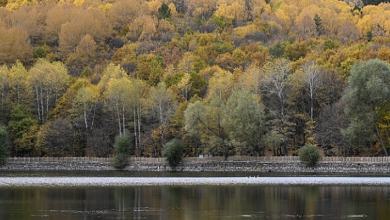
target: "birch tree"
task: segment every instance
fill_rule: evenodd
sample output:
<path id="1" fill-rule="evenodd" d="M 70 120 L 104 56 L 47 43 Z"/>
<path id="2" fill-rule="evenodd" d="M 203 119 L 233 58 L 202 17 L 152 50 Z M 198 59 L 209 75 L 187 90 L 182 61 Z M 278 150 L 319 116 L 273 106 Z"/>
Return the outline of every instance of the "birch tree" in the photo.
<path id="1" fill-rule="evenodd" d="M 49 109 L 53 107 L 57 100 L 67 88 L 69 80 L 69 76 L 66 68 L 63 64 L 59 62 L 55 62 L 51 63 L 44 59 L 39 59 L 34 66 L 30 69 L 28 79 L 28 83 L 35 97 L 35 104 L 37 116 L 40 122 L 44 123 L 48 119 L 48 115 Z"/>
<path id="2" fill-rule="evenodd" d="M 28 94 L 27 79 L 28 73 L 27 71 L 21 62 L 17 61 L 12 67 L 9 71 L 10 86 L 11 90 L 12 98 L 11 98 L 13 103 L 18 105 L 20 104 L 24 104 L 27 100 Z"/>
<path id="3" fill-rule="evenodd" d="M 264 67 L 264 71 L 265 77 L 263 82 L 262 87 L 263 94 L 267 97 L 269 102 L 267 107 L 279 120 L 283 122 L 285 118 L 286 110 L 287 106 L 288 90 L 290 85 L 291 79 L 291 71 L 290 62 L 285 59 L 275 59 L 274 61 L 267 63 Z"/>
<path id="4" fill-rule="evenodd" d="M 164 129 L 168 128 L 169 126 L 169 121 L 176 111 L 177 108 L 177 104 L 174 95 L 172 91 L 167 89 L 164 83 L 161 83 L 157 86 L 152 88 L 150 92 L 150 98 L 152 105 L 152 109 L 155 115 L 158 119 L 159 124 L 161 131 L 161 146 L 164 146 L 165 142 L 166 142 L 164 134 Z"/>
<path id="5" fill-rule="evenodd" d="M 80 109 L 82 113 L 83 120 L 84 122 L 86 132 L 87 131 L 93 127 L 94 117 L 94 111 L 95 105 L 99 98 L 99 95 L 96 88 L 91 85 L 84 85 L 83 87 L 79 89 L 76 96 L 73 104 L 76 109 Z"/>
<path id="6" fill-rule="evenodd" d="M 285 59 L 276 59 L 264 65 L 264 79 L 261 87 L 265 106 L 269 113 L 271 118 L 270 123 L 272 129 L 283 135 L 285 141 L 288 134 L 288 128 L 292 126 L 292 125 L 288 118 L 287 110 L 289 106 L 287 102 L 289 97 L 292 93 L 291 91 L 292 87 L 292 80 L 293 82 L 292 72 L 289 61 Z M 285 142 L 281 144 L 285 147 L 277 149 L 278 155 L 285 155 L 287 152 L 286 144 Z"/>
<path id="7" fill-rule="evenodd" d="M 309 62 L 305 64 L 304 64 L 302 69 L 303 69 L 305 83 L 305 87 L 309 94 L 310 100 L 310 117 L 311 121 L 313 121 L 314 101 L 315 96 L 318 89 L 322 81 L 320 73 L 320 67 L 313 62 Z"/>
<path id="8" fill-rule="evenodd" d="M 100 93 L 103 94 L 106 89 L 107 89 L 107 85 L 111 79 L 119 79 L 123 78 L 127 76 L 126 72 L 119 66 L 121 65 L 116 65 L 112 63 L 110 63 L 104 70 L 100 81 L 97 86 Z"/>
<path id="9" fill-rule="evenodd" d="M 207 99 L 209 99 L 213 96 L 216 95 L 221 99 L 225 101 L 226 101 L 234 90 L 234 81 L 233 74 L 227 71 L 221 71 L 216 72 L 211 78 L 210 77 L 209 83 Z"/>
<path id="10" fill-rule="evenodd" d="M 131 81 L 126 78 L 117 79 L 113 78 L 108 83 L 107 88 L 104 95 L 107 99 L 109 107 L 115 111 L 117 118 L 118 123 L 119 135 L 125 134 L 126 130 L 126 124 L 127 118 L 126 120 L 127 115 L 131 108 L 130 104 L 130 98 L 132 90 L 131 89 Z"/>
<path id="11" fill-rule="evenodd" d="M 82 86 L 78 91 L 73 103 L 73 109 L 78 112 L 78 115 L 83 115 L 81 116 L 82 118 L 84 123 L 85 133 L 85 138 L 87 152 L 86 152 L 88 156 L 90 156 L 89 141 L 89 135 L 94 126 L 95 118 L 96 103 L 99 101 L 99 94 L 98 89 L 94 86 L 93 86 L 88 83 L 83 83 L 82 81 Z"/>
<path id="12" fill-rule="evenodd" d="M 131 107 L 133 111 L 133 120 L 134 132 L 135 152 L 137 156 L 141 155 L 143 149 L 142 140 L 142 118 L 144 114 L 144 110 L 147 108 L 147 101 L 149 89 L 147 84 L 143 81 L 141 80 L 135 79 L 131 81 L 131 88 L 130 97 Z"/>

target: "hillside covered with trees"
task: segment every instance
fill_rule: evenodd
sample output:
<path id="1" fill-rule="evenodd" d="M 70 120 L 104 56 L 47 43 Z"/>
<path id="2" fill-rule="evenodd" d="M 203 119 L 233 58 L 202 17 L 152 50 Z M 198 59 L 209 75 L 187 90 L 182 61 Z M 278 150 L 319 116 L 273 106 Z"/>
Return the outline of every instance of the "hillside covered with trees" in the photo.
<path id="1" fill-rule="evenodd" d="M 183 142 L 185 156 L 208 154 L 224 156 L 235 155 L 293 155 L 306 143 L 323 148 L 326 155 L 358 155 L 381 156 L 388 154 L 390 123 L 390 4 L 382 1 L 293 0 L 64 0 L 0 0 L 0 124 L 5 127 L 8 134 L 7 146 L 11 156 L 112 156 L 115 136 L 126 133 L 131 137 L 131 156 L 160 157 L 165 144 L 174 139 Z"/>

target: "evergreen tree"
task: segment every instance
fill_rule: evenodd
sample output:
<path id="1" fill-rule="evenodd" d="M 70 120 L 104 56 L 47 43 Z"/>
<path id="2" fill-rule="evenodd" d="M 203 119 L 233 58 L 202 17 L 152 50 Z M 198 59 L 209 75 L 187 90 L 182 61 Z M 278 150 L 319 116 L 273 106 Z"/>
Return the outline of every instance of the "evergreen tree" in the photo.
<path id="1" fill-rule="evenodd" d="M 118 135 L 115 139 L 115 145 L 114 143 L 115 154 L 113 160 L 111 161 L 111 165 L 116 168 L 118 169 L 122 169 L 128 165 L 128 159 L 130 152 L 131 142 L 131 137 L 128 133 L 124 133 L 120 135 Z"/>
<path id="2" fill-rule="evenodd" d="M 368 40 L 370 42 L 371 41 L 373 37 L 373 33 L 370 31 L 368 31 L 366 35 L 367 42 Z"/>
<path id="3" fill-rule="evenodd" d="M 171 10 L 168 6 L 167 4 L 163 3 L 159 9 L 158 10 L 157 16 L 158 20 L 169 18 L 171 15 Z"/>
<path id="4" fill-rule="evenodd" d="M 315 14 L 314 20 L 316 27 L 317 32 L 320 34 L 321 34 L 324 29 L 324 27 L 322 25 L 322 20 L 318 14 Z"/>
<path id="5" fill-rule="evenodd" d="M 269 48 L 269 54 L 274 58 L 281 58 L 283 55 L 285 50 L 285 46 L 283 45 L 279 42 L 273 45 L 273 46 Z"/>

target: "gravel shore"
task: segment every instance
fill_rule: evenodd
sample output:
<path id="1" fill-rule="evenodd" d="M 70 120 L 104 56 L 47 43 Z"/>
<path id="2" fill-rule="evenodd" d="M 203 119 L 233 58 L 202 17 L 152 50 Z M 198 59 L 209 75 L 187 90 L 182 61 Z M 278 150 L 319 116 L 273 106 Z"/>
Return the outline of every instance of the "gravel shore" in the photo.
<path id="1" fill-rule="evenodd" d="M 0 177 L 0 187 L 23 187 L 38 186 L 47 187 L 98 186 L 106 187 L 109 186 L 160 186 L 181 185 L 185 186 L 196 185 L 367 185 L 374 186 L 378 185 L 383 186 L 390 186 L 390 177 L 307 177 L 209 177 L 205 178 L 183 177 L 172 178 L 160 177 L 147 177 L 143 178 L 123 177 Z"/>

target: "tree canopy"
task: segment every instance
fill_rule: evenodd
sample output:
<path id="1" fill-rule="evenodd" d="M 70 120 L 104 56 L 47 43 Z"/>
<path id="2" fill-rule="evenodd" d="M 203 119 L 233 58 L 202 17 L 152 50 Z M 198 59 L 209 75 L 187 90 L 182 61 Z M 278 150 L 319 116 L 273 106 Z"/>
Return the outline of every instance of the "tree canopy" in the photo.
<path id="1" fill-rule="evenodd" d="M 11 156 L 91 156 L 108 157 L 114 155 L 115 136 L 126 134 L 130 136 L 130 156 L 162 157 L 164 146 L 172 140 L 178 140 L 183 146 L 183 156 L 195 156 L 208 153 L 215 156 L 248 155 L 296 155 L 302 146 L 314 145 L 323 150 L 325 155 L 363 156 L 382 156 L 387 154 L 390 134 L 388 64 L 390 60 L 390 4 L 380 0 L 318 0 L 314 1 L 274 0 L 163 0 L 145 1 L 141 0 L 65 1 L 9 1 L 0 1 L 0 114 L 0 121 L 7 129 L 7 149 Z"/>
<path id="2" fill-rule="evenodd" d="M 389 111 L 390 85 L 390 71 L 389 64 L 379 60 L 376 59 L 367 61 L 355 63 L 351 70 L 351 75 L 348 80 L 348 86 L 342 100 L 345 102 L 345 113 L 350 118 L 351 122 L 348 128 L 344 132 L 344 134 L 350 143 L 356 146 L 367 144 L 376 140 L 374 136 L 375 132 L 380 141 L 386 156 L 388 156 L 388 150 L 384 144 L 382 135 L 379 130 L 380 116 L 382 114 Z"/>

